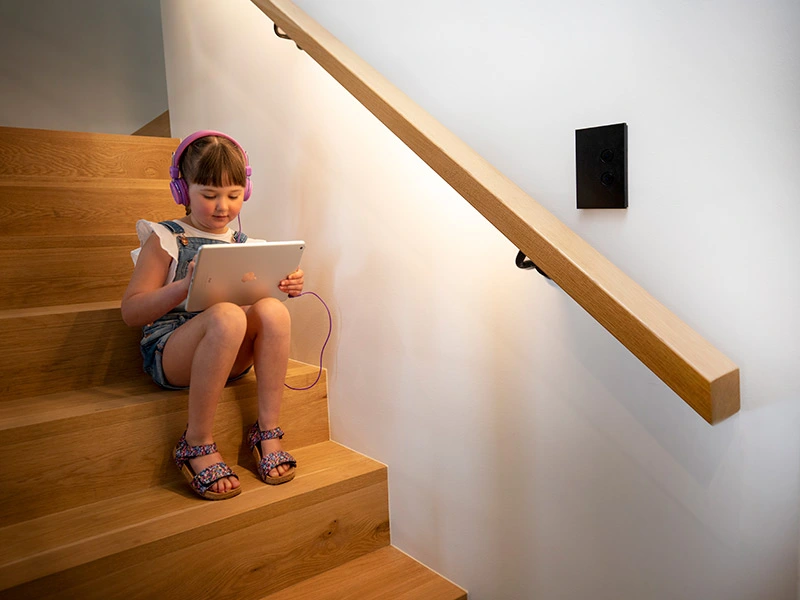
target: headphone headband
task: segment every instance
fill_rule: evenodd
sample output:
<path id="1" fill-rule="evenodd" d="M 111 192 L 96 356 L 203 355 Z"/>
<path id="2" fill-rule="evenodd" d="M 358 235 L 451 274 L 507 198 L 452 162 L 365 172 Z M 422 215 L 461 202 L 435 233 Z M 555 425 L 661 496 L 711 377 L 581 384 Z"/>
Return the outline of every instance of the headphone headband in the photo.
<path id="1" fill-rule="evenodd" d="M 187 147 L 197 140 L 204 137 L 212 136 L 224 138 L 232 142 L 242 153 L 245 165 L 246 183 L 243 198 L 246 201 L 250 196 L 252 192 L 252 184 L 250 178 L 252 170 L 249 164 L 249 159 L 247 153 L 241 145 L 232 137 L 222 132 L 211 130 L 201 130 L 189 135 L 181 141 L 173 154 L 172 163 L 169 169 L 169 173 L 171 178 L 170 187 L 173 197 L 178 205 L 188 206 L 189 202 L 188 187 L 185 180 L 181 176 L 179 165 L 181 158 Z"/>

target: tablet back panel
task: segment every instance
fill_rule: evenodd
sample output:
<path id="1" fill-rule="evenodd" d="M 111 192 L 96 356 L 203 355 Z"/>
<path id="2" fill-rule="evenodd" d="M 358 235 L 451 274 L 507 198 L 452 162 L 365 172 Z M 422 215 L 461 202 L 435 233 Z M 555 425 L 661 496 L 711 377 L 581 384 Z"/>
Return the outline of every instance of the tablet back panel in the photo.
<path id="1" fill-rule="evenodd" d="M 297 269 L 305 246 L 304 241 L 286 241 L 243 244 L 213 244 L 201 246 L 198 252 L 186 303 L 186 310 L 191 312 L 204 310 L 215 303 L 226 301 L 241 305 L 249 305 L 262 298 L 273 297 L 283 301 L 288 297 L 278 287 L 279 282 Z"/>

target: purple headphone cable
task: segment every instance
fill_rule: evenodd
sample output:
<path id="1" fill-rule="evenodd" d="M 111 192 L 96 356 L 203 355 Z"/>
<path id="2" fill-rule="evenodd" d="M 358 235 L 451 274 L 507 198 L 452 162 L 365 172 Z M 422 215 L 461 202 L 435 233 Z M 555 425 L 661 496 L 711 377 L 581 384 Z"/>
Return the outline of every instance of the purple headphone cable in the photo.
<path id="1" fill-rule="evenodd" d="M 324 352 L 327 344 L 331 336 L 332 330 L 332 316 L 329 308 L 323 299 L 317 294 L 311 291 L 301 292 L 298 297 L 310 294 L 316 297 L 324 306 L 327 312 L 329 320 L 329 330 L 325 341 L 320 352 L 319 365 L 319 371 L 316 380 L 310 385 L 306 387 L 296 388 L 284 383 L 285 387 L 297 391 L 308 390 L 318 383 L 321 377 L 323 368 L 322 364 Z"/>

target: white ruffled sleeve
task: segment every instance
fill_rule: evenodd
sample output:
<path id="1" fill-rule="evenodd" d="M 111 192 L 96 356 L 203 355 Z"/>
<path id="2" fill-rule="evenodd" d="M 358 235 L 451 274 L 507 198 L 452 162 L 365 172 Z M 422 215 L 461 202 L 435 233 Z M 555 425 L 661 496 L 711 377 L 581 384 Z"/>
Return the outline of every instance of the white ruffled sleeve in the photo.
<path id="1" fill-rule="evenodd" d="M 138 259 L 141 249 L 152 234 L 156 234 L 159 239 L 161 247 L 169 254 L 172 259 L 170 263 L 169 272 L 165 283 L 172 281 L 175 275 L 178 261 L 178 248 L 175 234 L 159 223 L 147 221 L 142 219 L 136 222 L 136 232 L 141 246 L 131 252 L 131 257 L 135 265 Z"/>

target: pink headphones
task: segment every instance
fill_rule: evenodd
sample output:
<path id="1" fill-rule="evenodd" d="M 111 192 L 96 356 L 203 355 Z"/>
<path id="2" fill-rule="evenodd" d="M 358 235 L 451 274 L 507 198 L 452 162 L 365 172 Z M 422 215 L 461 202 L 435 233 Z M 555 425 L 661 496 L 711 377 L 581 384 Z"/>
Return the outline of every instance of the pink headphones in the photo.
<path id="1" fill-rule="evenodd" d="M 246 176 L 247 179 L 243 197 L 245 201 L 250 197 L 252 190 L 252 184 L 250 179 L 251 173 L 248 156 L 246 152 L 237 141 L 228 135 L 221 132 L 209 130 L 203 130 L 194 133 L 184 138 L 177 148 L 173 155 L 172 163 L 170 167 L 169 172 L 171 178 L 170 187 L 171 192 L 174 199 L 177 204 L 187 206 L 189 202 L 188 186 L 185 180 L 181 176 L 179 167 L 180 159 L 183 153 L 189 145 L 198 139 L 209 136 L 218 136 L 229 140 L 240 149 L 244 157 Z"/>

